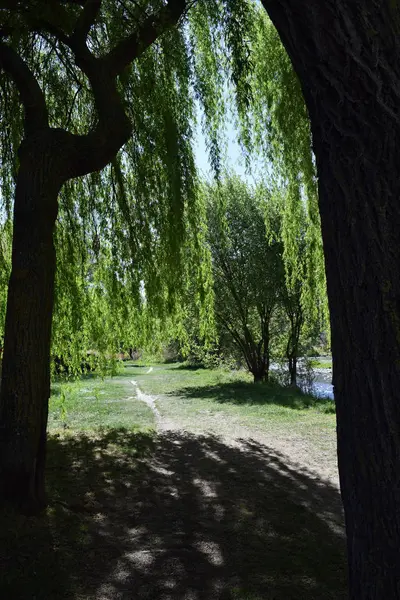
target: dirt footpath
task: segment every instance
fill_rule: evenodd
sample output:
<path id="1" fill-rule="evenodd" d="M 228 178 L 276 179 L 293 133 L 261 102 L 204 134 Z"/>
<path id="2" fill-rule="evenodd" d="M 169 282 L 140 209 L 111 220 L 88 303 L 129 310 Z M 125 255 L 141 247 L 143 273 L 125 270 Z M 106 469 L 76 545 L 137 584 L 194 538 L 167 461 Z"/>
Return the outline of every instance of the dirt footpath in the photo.
<path id="1" fill-rule="evenodd" d="M 162 432 L 169 431 L 189 431 L 193 433 L 206 435 L 210 434 L 216 436 L 230 446 L 239 447 L 248 442 L 257 443 L 273 448 L 299 472 L 304 472 L 328 482 L 339 489 L 339 480 L 336 456 L 336 440 L 322 432 L 319 436 L 324 437 L 324 444 L 323 449 L 315 447 L 312 441 L 303 436 L 281 431 L 266 431 L 260 428 L 251 428 L 244 426 L 231 417 L 223 413 L 215 416 L 211 425 L 209 419 L 204 420 L 204 425 L 200 417 L 196 422 L 195 427 L 191 427 L 186 424 L 184 429 L 179 421 L 163 416 L 165 411 L 159 410 L 169 399 L 164 397 L 153 397 L 142 392 L 136 381 L 133 381 L 137 398 L 143 401 L 152 409 L 154 413 L 158 431 Z"/>
<path id="2" fill-rule="evenodd" d="M 107 600 L 338 600 L 346 598 L 345 550 L 341 502 L 336 484 L 321 476 L 323 471 L 318 464 L 306 459 L 301 440 L 265 439 L 262 434 L 242 427 L 230 427 L 230 436 L 222 435 L 182 431 L 177 423 L 163 420 L 157 406 L 160 401 L 141 392 L 135 381 L 136 394 L 155 411 L 159 431 L 153 446 L 135 468 L 130 460 L 120 458 L 111 494 L 100 488 L 94 498 L 98 518 L 89 524 L 93 539 L 87 550 L 87 566 L 80 599 Z M 113 473 L 113 466 L 105 464 L 105 470 Z"/>

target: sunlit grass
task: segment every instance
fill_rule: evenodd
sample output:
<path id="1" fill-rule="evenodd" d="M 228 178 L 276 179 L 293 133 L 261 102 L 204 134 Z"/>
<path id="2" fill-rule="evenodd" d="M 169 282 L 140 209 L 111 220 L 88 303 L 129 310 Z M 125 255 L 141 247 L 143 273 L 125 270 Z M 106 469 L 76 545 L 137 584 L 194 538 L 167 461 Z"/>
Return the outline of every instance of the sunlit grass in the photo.
<path id="1" fill-rule="evenodd" d="M 318 360 L 311 360 L 311 365 L 313 369 L 332 369 L 332 360 L 330 359 L 320 359 Z"/>
<path id="2" fill-rule="evenodd" d="M 48 431 L 53 432 L 62 430 L 81 431 L 97 430 L 99 428 L 122 428 L 135 429 L 154 427 L 154 418 L 151 409 L 142 402 L 136 399 L 136 392 L 125 371 L 122 376 L 103 379 L 90 375 L 71 382 L 60 381 L 53 384 L 49 408 L 49 418 Z"/>
<path id="3" fill-rule="evenodd" d="M 308 425 L 315 423 L 331 428 L 335 428 L 335 418 L 333 414 L 334 403 L 329 399 L 318 399 L 292 388 L 285 388 L 270 384 L 254 384 L 249 374 L 243 371 L 234 371 L 198 369 L 183 369 L 178 365 L 158 365 L 150 375 L 140 373 L 136 378 L 138 384 L 146 393 L 164 398 L 159 404 L 160 411 L 185 416 L 201 414 L 205 411 L 212 413 L 223 413 L 236 416 L 249 425 L 270 427 L 306 421 Z"/>
<path id="4" fill-rule="evenodd" d="M 316 462 L 320 454 L 326 455 L 331 471 L 336 471 L 336 423 L 334 402 L 329 399 L 318 399 L 294 389 L 265 384 L 254 384 L 250 375 L 244 371 L 238 371 L 198 369 L 186 369 L 179 365 L 156 365 L 150 374 L 137 370 L 135 379 L 142 390 L 156 399 L 157 406 L 163 419 L 189 431 L 196 433 L 211 432 L 235 438 L 243 434 L 242 427 L 270 438 L 288 440 L 295 439 L 306 445 L 304 452 L 311 452 Z"/>

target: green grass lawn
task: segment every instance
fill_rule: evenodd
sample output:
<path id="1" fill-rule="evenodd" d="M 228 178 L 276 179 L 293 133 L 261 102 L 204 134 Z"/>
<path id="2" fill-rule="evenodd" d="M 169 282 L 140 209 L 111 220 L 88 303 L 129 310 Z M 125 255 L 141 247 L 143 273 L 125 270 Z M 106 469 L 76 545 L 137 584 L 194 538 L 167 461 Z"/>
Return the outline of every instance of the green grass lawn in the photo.
<path id="1" fill-rule="evenodd" d="M 334 403 L 328 399 L 317 399 L 293 389 L 266 384 L 254 384 L 249 374 L 243 371 L 236 371 L 186 368 L 179 364 L 155 365 L 149 374 L 149 366 L 127 363 L 121 374 L 113 378 L 102 379 L 90 375 L 74 382 L 60 382 L 53 384 L 49 415 L 49 433 L 63 430 L 80 431 L 91 431 L 101 428 L 146 428 L 154 426 L 154 416 L 149 407 L 137 399 L 135 388 L 131 382 L 135 380 L 144 392 L 159 399 L 158 406 L 162 416 L 179 420 L 183 427 L 203 426 L 209 419 L 222 414 L 245 426 L 268 431 L 294 427 L 307 433 L 313 428 L 335 430 Z"/>
<path id="2" fill-rule="evenodd" d="M 142 402 L 137 400 L 135 389 L 124 371 L 121 376 L 111 377 L 102 379 L 93 375 L 87 375 L 78 380 L 70 382 L 60 381 L 53 383 L 49 407 L 49 413 L 48 432 L 53 433 L 68 430 L 72 432 L 85 431 L 94 431 L 100 428 L 125 428 L 129 430 L 139 430 L 154 427 L 154 417 L 151 409 Z M 148 369 L 144 367 L 135 369 L 143 373 Z"/>
<path id="3" fill-rule="evenodd" d="M 311 360 L 311 366 L 315 369 L 332 369 L 332 359 L 327 358 L 327 359 L 321 358 L 323 359 L 319 359 Z"/>
<path id="4" fill-rule="evenodd" d="M 243 371 L 233 371 L 183 368 L 179 365 L 157 365 L 151 374 L 137 373 L 136 379 L 141 389 L 146 393 L 159 398 L 158 407 L 162 415 L 167 419 L 177 420 L 186 428 L 192 431 L 204 430 L 216 423 L 222 431 L 224 420 L 228 429 L 232 421 L 240 425 L 265 432 L 283 432 L 288 431 L 314 440 L 315 444 L 324 446 L 324 437 L 333 440 L 336 426 L 334 404 L 330 399 L 317 399 L 293 389 L 266 384 L 254 384 L 249 374 Z"/>
<path id="5" fill-rule="evenodd" d="M 0 598 L 7 600 L 136 600 L 178 598 L 226 598 L 232 600 L 341 600 L 346 598 L 345 563 L 340 500 L 337 487 L 291 462 L 273 446 L 275 436 L 308 440 L 320 459 L 326 440 L 334 440 L 334 418 L 331 401 L 319 401 L 292 390 L 265 385 L 254 385 L 245 373 L 219 370 L 189 369 L 176 365 L 151 365 L 128 363 L 117 377 L 103 379 L 88 375 L 75 382 L 54 382 L 50 401 L 47 473 L 49 506 L 41 516 L 29 518 L 5 509 L 0 515 Z M 156 434 L 153 411 L 136 397 L 134 380 L 144 393 L 155 397 L 162 419 L 176 423 L 180 429 Z M 226 442 L 236 425 L 250 433 L 240 448 Z M 269 443 L 252 439 L 256 431 L 266 435 Z"/>

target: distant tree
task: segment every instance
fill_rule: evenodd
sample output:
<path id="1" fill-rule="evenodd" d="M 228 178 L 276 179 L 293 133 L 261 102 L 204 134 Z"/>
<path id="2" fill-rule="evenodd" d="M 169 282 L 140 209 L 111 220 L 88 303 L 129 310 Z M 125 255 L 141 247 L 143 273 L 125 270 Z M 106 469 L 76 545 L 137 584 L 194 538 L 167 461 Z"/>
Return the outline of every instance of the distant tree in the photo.
<path id="1" fill-rule="evenodd" d="M 244 359 L 249 370 L 253 375 L 255 382 L 267 380 L 269 375 L 271 344 L 270 324 L 273 313 L 279 300 L 279 291 L 284 281 L 284 270 L 282 258 L 283 245 L 275 239 L 268 241 L 262 206 L 257 196 L 249 186 L 238 178 L 232 176 L 227 178 L 218 186 L 209 186 L 206 191 L 208 198 L 208 237 L 211 250 L 215 300 L 215 319 L 228 332 Z"/>
<path id="2" fill-rule="evenodd" d="M 278 206 L 281 212 L 281 237 L 283 245 L 283 259 L 285 267 L 285 281 L 281 293 L 281 302 L 289 324 L 285 354 L 288 362 L 289 377 L 290 385 L 297 386 L 297 365 L 300 354 L 300 343 L 304 326 L 307 320 L 310 324 L 316 317 L 315 303 L 318 299 L 318 293 L 326 296 L 325 289 L 315 285 L 315 274 L 310 274 L 309 270 L 312 266 L 313 251 L 310 247 L 312 238 L 309 233 L 313 228 L 311 221 L 307 217 L 304 205 L 296 197 L 299 192 L 299 187 L 289 185 L 280 198 L 282 203 Z"/>
<path id="3" fill-rule="evenodd" d="M 305 206 L 298 198 L 299 189 L 298 185 L 293 186 L 289 184 L 277 187 L 270 193 L 265 193 L 265 187 L 260 184 L 258 193 L 263 197 L 263 207 L 268 240 L 277 240 L 281 245 L 284 276 L 278 291 L 281 317 L 279 328 L 280 343 L 277 358 L 287 358 L 290 385 L 297 386 L 297 365 L 300 354 L 304 349 L 302 342 L 304 330 L 306 324 L 308 332 L 318 330 L 323 324 L 323 318 L 321 324 L 319 305 L 324 304 L 326 297 L 325 289 L 315 285 L 315 273 L 309 273 L 314 264 L 312 260 L 315 250 L 312 243 L 314 238 L 313 225 L 307 215 Z M 282 345 L 282 334 L 286 341 Z"/>
<path id="4" fill-rule="evenodd" d="M 302 328 L 304 321 L 304 314 L 301 302 L 301 293 L 299 289 L 297 292 L 293 292 L 290 294 L 284 294 L 283 299 L 283 304 L 289 323 L 286 350 L 286 357 L 288 361 L 288 367 L 291 386 L 297 386 L 297 364 L 299 356 L 299 347 Z"/>
<path id="5" fill-rule="evenodd" d="M 274 190 L 266 209 L 267 227 L 270 215 L 280 212 L 280 237 L 284 247 L 283 254 L 286 284 L 282 291 L 282 302 L 289 324 L 285 349 L 292 386 L 297 384 L 297 361 L 301 347 L 301 341 L 304 330 L 314 329 L 317 323 L 320 330 L 327 330 L 329 326 L 325 272 L 318 202 L 316 165 L 313 153 L 309 118 L 298 78 L 294 72 L 290 59 L 279 38 L 277 31 L 265 13 L 258 12 L 256 16 L 257 26 L 252 56 L 255 66 L 252 76 L 252 88 L 254 99 L 250 113 L 254 144 L 258 157 L 265 161 L 265 172 L 271 174 L 267 177 L 268 185 Z"/>

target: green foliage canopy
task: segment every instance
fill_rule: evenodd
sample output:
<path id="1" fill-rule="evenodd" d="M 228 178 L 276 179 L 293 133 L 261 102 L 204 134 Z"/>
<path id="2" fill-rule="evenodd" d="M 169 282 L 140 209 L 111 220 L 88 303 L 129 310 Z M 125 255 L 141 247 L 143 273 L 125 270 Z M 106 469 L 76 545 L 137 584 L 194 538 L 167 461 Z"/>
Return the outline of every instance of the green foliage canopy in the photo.
<path id="1" fill-rule="evenodd" d="M 283 247 L 277 235 L 267 237 L 262 200 L 250 187 L 236 177 L 231 176 L 218 186 L 212 186 L 205 189 L 208 196 L 208 238 L 211 251 L 215 294 L 215 312 L 217 321 L 230 335 L 246 362 L 248 368 L 253 374 L 257 381 L 268 377 L 271 333 L 270 328 L 272 315 L 280 299 L 285 282 L 282 253 Z M 216 198 L 218 194 L 222 195 L 224 209 L 223 218 L 218 214 Z"/>
<path id="2" fill-rule="evenodd" d="M 230 108 L 234 114 L 249 165 L 252 151 L 261 151 L 281 176 L 290 179 L 296 200 L 307 190 L 309 219 L 317 225 L 315 179 L 307 117 L 296 77 L 264 10 L 253 0 L 202 0 L 191 2 L 155 0 L 83 2 L 67 1 L 0 2 L 0 46 L 12 49 L 30 70 L 45 94 L 50 126 L 82 135 L 92 130 L 98 117 L 98 100 L 83 69 L 79 67 L 66 39 L 77 25 L 88 28 L 87 46 L 96 57 L 121 57 L 128 34 L 140 36 L 154 18 L 163 32 L 131 65 L 128 59 L 119 77 L 118 90 L 133 128 L 131 137 L 114 161 L 102 171 L 65 184 L 60 195 L 56 235 L 58 263 L 53 341 L 53 353 L 70 354 L 78 365 L 79 354 L 93 347 L 104 352 L 119 345 L 140 344 L 155 336 L 155 328 L 178 322 L 188 297 L 197 304 L 204 327 L 211 326 L 212 289 L 209 256 L 205 247 L 205 207 L 200 194 L 193 151 L 195 128 L 201 106 L 201 125 L 207 141 L 211 163 L 218 179 L 221 171 L 221 148 L 224 124 Z M 18 148 L 24 136 L 24 119 L 19 95 L 10 77 L 0 78 L 0 168 L 2 240 L 0 267 L 0 317 L 4 317 L 5 287 L 10 267 L 10 247 L 13 200 L 18 162 Z M 295 236 L 289 233 L 295 224 L 288 209 L 286 254 L 288 265 L 296 253 Z M 166 9 L 179 11 L 179 27 L 165 27 Z M 310 252 L 310 260 L 319 253 Z M 266 122 L 268 135 L 263 135 Z"/>

